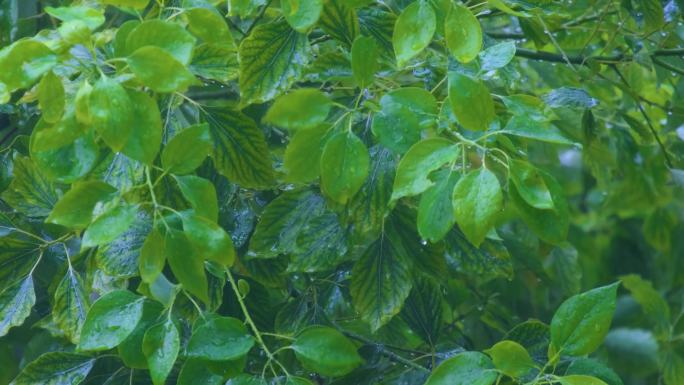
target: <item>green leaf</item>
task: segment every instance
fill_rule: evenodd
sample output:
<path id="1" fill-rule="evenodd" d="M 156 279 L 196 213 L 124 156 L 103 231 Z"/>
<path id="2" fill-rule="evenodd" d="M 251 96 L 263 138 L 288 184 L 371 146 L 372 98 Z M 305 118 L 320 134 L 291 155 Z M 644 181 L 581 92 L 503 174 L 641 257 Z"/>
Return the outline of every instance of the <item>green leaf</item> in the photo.
<path id="1" fill-rule="evenodd" d="M 125 146 L 132 131 L 132 118 L 134 109 L 130 98 L 127 91 L 115 80 L 103 75 L 95 84 L 90 92 L 88 99 L 88 107 L 91 123 L 97 132 L 111 149 L 118 152 Z"/>
<path id="2" fill-rule="evenodd" d="M 71 189 L 56 203 L 46 221 L 52 223 L 75 229 L 82 229 L 88 226 L 92 221 L 96 205 L 113 199 L 117 190 L 109 184 L 98 181 L 84 181 L 73 184 Z"/>
<path id="3" fill-rule="evenodd" d="M 663 369 L 663 380 L 666 385 L 681 385 L 681 379 L 684 378 L 684 360 L 681 356 L 674 352 L 669 352 L 665 356 L 664 361 L 662 365 Z"/>
<path id="4" fill-rule="evenodd" d="M 537 209 L 554 209 L 554 203 L 550 192 L 543 178 L 534 166 L 527 162 L 514 159 L 510 161 L 510 176 L 519 194 L 525 201 L 529 205 Z"/>
<path id="5" fill-rule="evenodd" d="M 205 42 L 219 46 L 223 46 L 231 48 L 235 48 L 235 42 L 226 23 L 219 13 L 212 9 L 202 8 L 195 8 L 187 10 L 183 15 L 188 19 L 188 30 L 193 34 L 201 39 Z"/>
<path id="6" fill-rule="evenodd" d="M 312 181 L 320 176 L 320 167 L 310 166 L 320 164 L 320 160 L 324 145 L 334 132 L 328 124 L 322 124 L 316 127 L 304 130 L 297 131 L 292 137 L 285 151 L 283 162 L 283 167 L 286 173 L 285 177 L 285 181 L 292 183 L 304 183 Z"/>
<path id="7" fill-rule="evenodd" d="M 33 279 L 30 274 L 24 278 L 19 280 L 5 288 L 0 294 L 0 337 L 5 336 L 9 331 L 13 327 L 22 325 L 26 319 L 30 314 L 33 307 L 36 301 Z"/>
<path id="8" fill-rule="evenodd" d="M 201 116 L 209 125 L 209 130 L 213 143 L 212 157 L 218 172 L 225 176 L 231 181 L 245 188 L 264 188 L 271 187 L 274 182 L 274 174 L 271 157 L 263 133 L 252 119 L 240 112 L 231 110 L 215 108 L 205 108 Z"/>
<path id="9" fill-rule="evenodd" d="M 396 22 L 392 37 L 392 41 L 397 62 L 399 68 L 403 67 L 413 58 L 422 52 L 431 42 L 436 29 L 436 13 L 428 1 L 414 1 L 407 6 L 401 13 Z"/>
<path id="10" fill-rule="evenodd" d="M 554 205 L 554 210 L 540 210 L 528 205 L 526 201 L 522 198 L 515 187 L 515 184 L 509 186 L 509 197 L 516 208 L 516 210 L 525 223 L 530 227 L 535 234 L 545 241 L 554 244 L 558 244 L 564 241 L 567 236 L 569 225 L 569 217 L 570 215 L 567 202 L 562 188 L 552 176 L 538 169 L 551 195 Z"/>
<path id="11" fill-rule="evenodd" d="M 456 72 L 449 72 L 448 77 L 448 85 L 449 100 L 454 114 L 460 125 L 469 130 L 480 131 L 485 131 L 496 118 L 493 100 L 486 85 L 481 81 L 473 78 L 467 75 Z"/>
<path id="12" fill-rule="evenodd" d="M 516 47 L 515 43 L 512 41 L 507 41 L 490 46 L 481 52 L 479 53 L 480 63 L 480 71 L 487 72 L 502 68 L 508 64 L 515 57 Z"/>
<path id="13" fill-rule="evenodd" d="M 487 169 L 483 167 L 478 170 L 471 171 L 460 179 L 453 190 L 453 204 L 456 220 L 460 228 L 471 243 L 477 247 L 482 243 L 494 224 L 498 214 L 503 209 L 503 196 L 500 184 L 496 175 Z"/>
<path id="14" fill-rule="evenodd" d="M 564 108 L 588 109 L 597 105 L 598 101 L 590 96 L 590 94 L 585 90 L 581 88 L 563 87 L 549 91 L 550 92 L 543 96 L 544 103 L 553 108 Z"/>
<path id="15" fill-rule="evenodd" d="M 532 369 L 536 367 L 536 365 L 525 348 L 516 342 L 504 340 L 496 344 L 489 349 L 484 351 L 490 356 L 495 367 L 503 373 L 514 378 L 519 378 L 525 376 Z"/>
<path id="16" fill-rule="evenodd" d="M 213 373 L 209 368 L 206 361 L 190 359 L 185 361 L 179 374 L 177 385 L 193 385 L 199 383 L 206 385 L 221 385 L 225 382 L 222 376 Z M 234 380 L 232 378 L 229 383 Z"/>
<path id="17" fill-rule="evenodd" d="M 361 314 L 362 319 L 369 323 L 372 331 L 376 331 L 392 319 L 400 310 L 412 287 L 411 272 L 411 260 L 400 234 L 391 224 L 385 224 L 385 230 L 376 241 L 369 246 L 358 261 L 353 265 L 350 291 L 355 309 Z"/>
<path id="18" fill-rule="evenodd" d="M 223 361 L 236 359 L 244 356 L 250 351 L 254 344 L 254 338 L 248 334 L 245 326 L 240 320 L 229 317 L 214 317 L 196 328 L 189 340 L 187 349 L 189 358 L 190 357 L 213 361 Z"/>
<path id="19" fill-rule="evenodd" d="M 570 298 L 561 305 L 555 313 L 551 323 L 551 343 L 554 351 L 567 355 L 579 356 L 589 354 L 599 347 L 608 332 L 615 308 L 616 294 L 619 283 L 594 289 Z"/>
<path id="20" fill-rule="evenodd" d="M 137 275 L 139 262 L 140 253 L 146 236 L 151 231 L 152 223 L 152 217 L 145 211 L 141 210 L 137 210 L 135 219 L 126 230 L 110 242 L 99 246 L 95 258 L 99 269 L 111 276 L 122 278 L 128 278 Z"/>
<path id="21" fill-rule="evenodd" d="M 188 68 L 196 76 L 221 82 L 226 83 L 230 82 L 238 77 L 239 67 L 236 48 L 211 44 L 202 44 L 195 49 L 192 61 Z"/>
<path id="22" fill-rule="evenodd" d="M 126 156 L 149 165 L 153 163 L 159 151 L 162 140 L 162 124 L 160 111 L 155 100 L 144 92 L 131 90 L 127 90 L 132 106 L 132 112 L 131 121 L 132 127 L 127 142 L 121 150 Z"/>
<path id="23" fill-rule="evenodd" d="M 44 75 L 38 85 L 38 103 L 42 112 L 42 119 L 49 123 L 54 123 L 60 120 L 64 112 L 65 106 L 65 94 L 64 87 L 60 78 L 51 71 Z"/>
<path id="24" fill-rule="evenodd" d="M 202 164 L 208 155 L 210 155 L 212 147 L 212 139 L 209 132 L 209 125 L 205 123 L 188 127 L 177 133 L 167 144 L 164 148 L 161 155 L 162 166 L 168 171 L 175 174 L 186 174 L 193 171 Z"/>
<path id="25" fill-rule="evenodd" d="M 422 131 L 429 129 L 435 125 L 438 111 L 436 100 L 430 92 L 420 88 L 409 87 L 392 90 L 380 99 L 381 111 L 373 117 L 372 131 L 382 145 L 398 153 L 404 153 L 414 144 L 420 140 Z"/>
<path id="26" fill-rule="evenodd" d="M 446 139 L 440 138 L 429 138 L 421 141 L 412 146 L 402 158 L 397 167 L 396 177 L 394 181 L 393 190 L 391 200 L 395 201 L 403 197 L 417 195 L 429 189 L 435 183 L 429 179 L 430 173 L 440 168 L 446 164 L 455 161 L 460 152 L 457 144 Z"/>
<path id="27" fill-rule="evenodd" d="M 6 48 L 0 53 L 0 83 L 4 83 L 8 91 L 11 92 L 18 89 L 29 88 L 45 73 L 57 64 L 57 55 L 52 52 L 47 46 L 40 42 L 26 39 L 18 41 Z"/>
<path id="28" fill-rule="evenodd" d="M 464 352 L 446 360 L 439 365 L 433 372 L 428 379 L 425 385 L 489 385 L 493 384 L 497 377 L 492 361 L 484 354 L 477 352 Z"/>
<path id="29" fill-rule="evenodd" d="M 199 254 L 203 256 L 205 259 L 214 261 L 226 267 L 232 266 L 236 256 L 236 252 L 230 237 L 219 225 L 206 218 L 193 214 L 184 214 L 182 217 L 184 231 L 187 237 L 194 245 Z"/>
<path id="30" fill-rule="evenodd" d="M 410 294 L 407 298 L 401 312 L 401 316 L 411 328 L 415 332 L 425 341 L 431 346 L 435 346 L 438 341 L 443 322 L 442 288 L 431 279 L 422 277 L 416 280 Z"/>
<path id="31" fill-rule="evenodd" d="M 327 96 L 317 89 L 305 88 L 301 88 L 279 97 L 270 108 L 263 119 L 264 122 L 294 131 L 302 129 L 313 128 L 324 122 L 330 111 L 332 103 Z"/>
<path id="32" fill-rule="evenodd" d="M 663 25 L 665 22 L 664 12 L 662 4 L 656 0 L 638 0 L 636 3 L 639 5 L 640 9 L 643 14 L 643 20 L 645 27 L 645 32 L 650 32 L 655 31 L 663 27 Z"/>
<path id="33" fill-rule="evenodd" d="M 59 194 L 60 190 L 51 182 L 46 177 L 30 158 L 22 156 L 16 153 L 13 158 L 13 171 L 14 177 L 11 183 L 2 194 L 2 200 L 16 210 L 29 217 L 44 217 L 49 215 L 59 198 Z"/>
<path id="34" fill-rule="evenodd" d="M 193 245 L 184 233 L 173 229 L 168 229 L 165 235 L 165 242 L 164 247 L 168 263 L 175 277 L 185 290 L 199 298 L 206 303 L 209 301 L 208 292 L 208 283 L 204 267 L 204 263 L 202 258 L 197 252 Z"/>
<path id="35" fill-rule="evenodd" d="M 180 68 L 190 63 L 191 58 L 196 39 L 189 33 L 178 23 L 157 19 L 151 19 L 141 23 L 129 32 L 126 38 L 126 53 L 128 56 L 141 48 L 151 46 L 156 47 L 164 51 L 166 55 L 161 58 L 160 62 L 165 64 L 170 55 L 176 61 L 173 61 L 174 67 L 176 62 L 180 63 Z M 159 52 L 158 50 L 154 50 L 146 52 Z"/>
<path id="36" fill-rule="evenodd" d="M 461 175 L 451 170 L 441 170 L 444 172 L 439 172 L 435 174 L 436 184 L 430 187 L 421 197 L 418 209 L 417 227 L 421 237 L 434 243 L 442 239 L 453 226 L 456 223 L 455 212 L 452 202 L 454 188 Z"/>
<path id="37" fill-rule="evenodd" d="M 571 376 L 560 377 L 559 380 L 561 385 L 607 385 L 605 382 L 597 378 L 591 376 L 581 375 L 569 375 Z"/>
<path id="38" fill-rule="evenodd" d="M 292 28 L 301 33 L 306 33 L 311 27 L 315 25 L 319 18 L 323 9 L 323 0 L 283 0 L 281 4 L 282 11 L 285 18 Z"/>
<path id="39" fill-rule="evenodd" d="M 167 377 L 171 371 L 178 355 L 180 348 L 180 338 L 178 330 L 170 318 L 165 321 L 149 328 L 145 334 L 142 344 L 142 348 L 147 360 L 151 378 L 154 385 L 163 385 Z"/>
<path id="40" fill-rule="evenodd" d="M 329 327 L 319 326 L 312 326 L 305 329 L 297 335 L 291 346 L 298 360 L 308 369 L 326 376 L 342 376 L 349 373 L 364 362 L 357 352 L 356 346 L 346 337 L 338 331 Z"/>
<path id="41" fill-rule="evenodd" d="M 349 258 L 347 255 L 348 249 L 346 232 L 335 213 L 327 212 L 322 215 L 311 218 L 306 225 L 306 231 L 302 231 L 297 238 L 295 249 L 291 256 L 287 271 L 292 272 L 307 272 L 326 271 L 334 269 L 339 264 Z"/>
<path id="42" fill-rule="evenodd" d="M 147 283 L 153 283 L 161 273 L 164 267 L 166 259 L 166 254 L 164 237 L 160 232 L 155 229 L 153 229 L 146 238 L 140 251 L 139 260 L 139 269 L 142 280 Z"/>
<path id="43" fill-rule="evenodd" d="M 115 347 L 125 340 L 135 328 L 142 315 L 143 307 L 143 298 L 136 295 L 126 290 L 115 290 L 101 297 L 91 306 L 82 329 L 79 349 L 83 351 L 96 351 L 107 350 Z"/>
<path id="44" fill-rule="evenodd" d="M 72 343 L 77 344 L 79 343 L 81 331 L 87 315 L 88 310 L 90 306 L 88 296 L 83 282 L 78 273 L 72 269 L 68 269 L 66 273 L 55 290 L 52 316 L 54 321 Z"/>
<path id="45" fill-rule="evenodd" d="M 510 256 L 505 246 L 499 241 L 486 239 L 480 247 L 475 247 L 457 227 L 453 227 L 449 232 L 445 238 L 446 254 L 448 264 L 453 267 L 456 272 L 463 274 L 478 276 L 486 280 L 498 277 L 511 279 L 513 276 L 513 264 Z"/>
<path id="46" fill-rule="evenodd" d="M 623 385 L 623 382 L 617 374 L 610 368 L 595 359 L 589 358 L 580 358 L 572 361 L 568 367 L 565 375 L 589 375 L 597 378 L 603 381 L 608 385 Z"/>
<path id="47" fill-rule="evenodd" d="M 620 278 L 623 285 L 631 294 L 636 301 L 642 308 L 646 316 L 652 321 L 656 328 L 661 333 L 666 333 L 670 326 L 670 317 L 671 313 L 669 305 L 660 293 L 652 286 L 651 282 L 644 280 L 639 275 L 633 274 L 622 276 Z"/>
<path id="48" fill-rule="evenodd" d="M 574 295 L 579 293 L 581 289 L 582 277 L 582 268 L 578 256 L 577 250 L 569 244 L 565 244 L 553 248 L 544 264 L 544 269 L 548 274 L 550 279 L 554 281 L 563 294 L 568 295 Z"/>
<path id="49" fill-rule="evenodd" d="M 73 5 L 68 7 L 60 7 L 56 8 L 52 7 L 45 7 L 46 13 L 66 23 L 76 21 L 84 23 L 91 31 L 95 30 L 105 22 L 104 10 L 85 6 L 75 6 Z"/>
<path id="50" fill-rule="evenodd" d="M 183 196 L 186 199 L 197 215 L 201 216 L 214 222 L 218 221 L 218 203 L 216 190 L 213 184 L 208 180 L 194 175 L 180 176 L 174 176 L 174 177 Z"/>
<path id="51" fill-rule="evenodd" d="M 178 61 L 171 55 L 162 49 L 154 46 L 145 46 L 134 51 L 126 60 L 134 75 L 146 86 L 156 92 L 162 93 L 185 92 L 188 87 L 196 83 L 195 77 L 183 64 Z"/>
<path id="52" fill-rule="evenodd" d="M 445 24 L 444 28 L 445 32 L 446 45 L 450 52 L 459 62 L 464 63 L 470 62 L 476 58 L 482 49 L 482 30 L 479 21 L 467 7 L 459 4 L 454 4 L 451 8 L 445 20 Z"/>
<path id="53" fill-rule="evenodd" d="M 115 6 L 120 7 L 128 7 L 136 9 L 142 9 L 146 7 L 150 0 L 100 0 L 101 3 Z"/>
<path id="54" fill-rule="evenodd" d="M 326 0 L 319 22 L 320 28 L 334 39 L 341 42 L 350 47 L 355 39 L 359 34 L 359 21 L 355 11 L 349 6 L 348 1 L 342 0 Z"/>
<path id="55" fill-rule="evenodd" d="M 117 353 L 125 365 L 131 368 L 140 369 L 148 369 L 148 362 L 143 350 L 143 342 L 145 334 L 148 330 L 159 322 L 160 318 L 164 316 L 164 307 L 160 302 L 154 301 L 144 301 L 143 306 L 142 315 L 134 330 L 128 336 L 117 348 Z M 164 305 L 170 307 L 170 303 Z"/>
<path id="56" fill-rule="evenodd" d="M 309 190 L 294 190 L 285 192 L 271 202 L 264 210 L 250 240 L 249 248 L 250 252 L 249 257 L 266 258 L 272 258 L 278 255 L 292 252 L 296 250 L 296 240 L 299 235 L 308 225 L 310 219 L 321 215 L 325 207 L 325 203 L 321 196 Z"/>
<path id="57" fill-rule="evenodd" d="M 243 104 L 261 103 L 272 99 L 285 91 L 297 80 L 301 77 L 305 66 L 309 63 L 310 47 L 306 35 L 299 33 L 293 29 L 284 20 L 258 25 L 252 32 L 240 45 L 238 52 L 240 67 L 240 74 L 239 85 Z"/>
<path id="58" fill-rule="evenodd" d="M 63 116 L 60 116 L 57 122 L 51 123 L 42 118 L 35 126 L 32 134 L 29 146 L 32 153 L 41 153 L 57 149 L 66 145 L 72 144 L 75 140 L 83 135 L 87 128 L 78 122 L 73 110 L 69 109 Z"/>
<path id="59" fill-rule="evenodd" d="M 380 69 L 379 60 L 380 52 L 377 44 L 373 38 L 364 36 L 359 36 L 353 41 L 351 52 L 352 57 L 351 62 L 352 72 L 355 80 L 358 86 L 363 89 L 373 84 L 376 72 Z"/>
<path id="60" fill-rule="evenodd" d="M 370 160 L 368 151 L 364 143 L 354 134 L 350 132 L 341 132 L 331 137 L 324 146 L 320 161 L 321 175 L 321 188 L 326 195 L 335 201 L 344 204 L 361 188 L 368 174 Z"/>
<path id="61" fill-rule="evenodd" d="M 140 208 L 136 205 L 132 205 L 123 203 L 116 206 L 106 211 L 97 217 L 84 233 L 81 246 L 83 248 L 93 247 L 109 243 L 117 238 L 121 234 L 126 231 L 135 220 L 137 211 Z"/>
<path id="62" fill-rule="evenodd" d="M 42 355 L 24 367 L 20 374 L 14 380 L 11 384 L 14 385 L 78 385 L 85 379 L 95 363 L 96 358 L 79 354 L 64 352 L 50 352 Z"/>
<path id="63" fill-rule="evenodd" d="M 531 120 L 526 116 L 513 116 L 506 125 L 500 132 L 522 137 L 557 144 L 574 144 L 574 142 L 565 137 L 558 129 L 547 122 L 538 122 Z"/>

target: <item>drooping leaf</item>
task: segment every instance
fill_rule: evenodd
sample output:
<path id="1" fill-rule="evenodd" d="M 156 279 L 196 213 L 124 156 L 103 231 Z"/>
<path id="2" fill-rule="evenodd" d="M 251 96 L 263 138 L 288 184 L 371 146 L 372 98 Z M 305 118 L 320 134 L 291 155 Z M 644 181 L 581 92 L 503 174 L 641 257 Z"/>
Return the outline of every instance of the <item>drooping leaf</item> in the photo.
<path id="1" fill-rule="evenodd" d="M 548 188 L 542 176 L 537 171 L 535 167 L 525 161 L 517 160 L 511 160 L 510 169 L 511 178 L 520 196 L 531 206 L 537 209 L 554 209 L 554 203 Z"/>
<path id="2" fill-rule="evenodd" d="M 451 170 L 442 170 L 444 171 L 435 173 L 436 184 L 427 189 L 425 193 L 421 196 L 418 211 L 417 225 L 418 231 L 422 238 L 435 242 L 441 240 L 453 226 L 456 222 L 455 212 L 452 201 L 454 188 L 461 175 Z"/>
<path id="3" fill-rule="evenodd" d="M 413 58 L 423 51 L 430 44 L 436 29 L 436 17 L 435 12 L 431 5 L 426 1 L 416 1 L 411 3 L 402 11 L 395 24 L 392 39 L 398 67 L 402 68 Z"/>
<path id="4" fill-rule="evenodd" d="M 496 118 L 493 101 L 487 86 L 481 81 L 473 78 L 467 75 L 456 72 L 449 72 L 448 78 L 449 96 L 449 100 L 454 114 L 460 125 L 467 129 L 477 131 L 485 131 Z"/>
<path id="5" fill-rule="evenodd" d="M 333 132 L 327 124 L 321 124 L 319 126 L 296 132 L 292 137 L 285 151 L 283 162 L 283 166 L 286 171 L 285 179 L 287 182 L 298 183 L 310 182 L 320 176 L 320 167 L 310 166 L 320 164 L 320 158 L 325 144 Z"/>
<path id="6" fill-rule="evenodd" d="M 206 259 L 214 261 L 226 267 L 231 266 L 236 258 L 236 252 L 230 237 L 218 224 L 204 217 L 198 216 L 193 213 L 184 215 L 182 217 L 184 231 L 191 243 L 193 243 L 199 254 Z"/>
<path id="7" fill-rule="evenodd" d="M 407 298 L 401 312 L 401 316 L 414 331 L 425 341 L 434 346 L 438 341 L 442 329 L 443 317 L 442 295 L 440 286 L 431 280 L 426 278 L 421 278 L 416 280 L 410 294 Z"/>
<path id="8" fill-rule="evenodd" d="M 351 64 L 353 76 L 360 88 L 364 88 L 372 84 L 376 73 L 379 69 L 379 49 L 377 44 L 373 38 L 364 36 L 358 36 L 353 42 L 351 51 L 352 55 Z"/>
<path id="9" fill-rule="evenodd" d="M 42 112 L 42 116 L 45 121 L 49 123 L 54 123 L 60 120 L 65 108 L 65 94 L 64 87 L 60 78 L 51 71 L 44 75 L 38 85 L 38 102 Z"/>
<path id="10" fill-rule="evenodd" d="M 165 265 L 166 255 L 164 236 L 160 232 L 155 229 L 153 229 L 146 238 L 140 251 L 139 260 L 139 265 L 140 275 L 143 281 L 147 283 L 153 283 L 162 271 Z"/>
<path id="11" fill-rule="evenodd" d="M 333 135 L 326 143 L 320 158 L 321 180 L 321 187 L 324 193 L 336 202 L 345 203 L 361 188 L 368 174 L 370 160 L 368 150 L 363 142 L 354 134 L 350 132 L 343 132 Z"/>
<path id="12" fill-rule="evenodd" d="M 166 230 L 164 248 L 169 265 L 174 275 L 182 287 L 205 302 L 209 302 L 208 291 L 208 282 L 204 267 L 204 262 L 202 256 L 198 254 L 193 245 L 187 237 L 185 233 L 174 229 Z"/>
<path id="13" fill-rule="evenodd" d="M 90 119 L 92 125 L 108 146 L 109 146 L 115 151 L 120 151 L 127 143 L 132 127 L 131 121 L 133 113 L 133 108 L 131 100 L 126 91 L 117 81 L 103 75 L 94 85 L 89 94 L 88 101 L 88 107 Z"/>
<path id="14" fill-rule="evenodd" d="M 257 26 L 248 37 L 243 40 L 238 51 L 240 66 L 240 75 L 239 84 L 243 104 L 259 103 L 271 100 L 286 90 L 302 75 L 304 67 L 309 61 L 310 49 L 306 36 L 294 30 L 283 20 Z"/>
<path id="15" fill-rule="evenodd" d="M 184 176 L 174 176 L 174 177 L 183 196 L 191 206 L 197 215 L 202 216 L 214 222 L 218 220 L 218 203 L 216 190 L 214 186 L 209 180 L 193 175 L 188 175 Z"/>
<path id="16" fill-rule="evenodd" d="M 467 63 L 475 59 L 481 51 L 482 45 L 482 30 L 479 21 L 467 7 L 459 4 L 454 4 L 451 8 L 446 18 L 444 27 L 446 43 L 447 47 L 452 55 L 461 63 Z"/>
<path id="17" fill-rule="evenodd" d="M 142 315 L 143 305 L 143 298 L 125 290 L 118 290 L 108 293 L 100 298 L 90 307 L 84 324 L 82 328 L 79 349 L 83 351 L 94 351 L 107 350 L 115 347 L 125 340 L 135 328 Z"/>
<path id="18" fill-rule="evenodd" d="M 503 209 L 503 197 L 500 184 L 495 174 L 483 167 L 481 169 L 472 171 L 462 177 L 455 186 L 453 192 L 453 204 L 456 221 L 463 232 L 471 243 L 477 247 L 482 243 L 486 235 L 492 227 L 499 211 Z"/>
<path id="19" fill-rule="evenodd" d="M 172 369 L 180 349 L 180 336 L 178 330 L 171 319 L 165 321 L 149 328 L 145 334 L 142 344 L 142 348 L 147 360 L 152 380 L 155 385 L 163 385 L 167 377 Z"/>
<path id="20" fill-rule="evenodd" d="M 161 115 L 156 102 L 151 97 L 144 93 L 139 91 L 127 90 L 132 106 L 132 115 L 131 122 L 134 126 L 132 128 L 126 144 L 122 149 L 123 153 L 131 158 L 147 164 L 153 163 L 160 148 L 162 140 L 162 126 Z"/>
<path id="21" fill-rule="evenodd" d="M 342 376 L 350 372 L 356 367 L 360 365 L 363 361 L 357 352 L 357 349 L 351 341 L 338 331 L 329 327 L 319 326 L 312 326 L 299 333 L 291 345 L 298 360 L 306 367 L 325 376 Z"/>

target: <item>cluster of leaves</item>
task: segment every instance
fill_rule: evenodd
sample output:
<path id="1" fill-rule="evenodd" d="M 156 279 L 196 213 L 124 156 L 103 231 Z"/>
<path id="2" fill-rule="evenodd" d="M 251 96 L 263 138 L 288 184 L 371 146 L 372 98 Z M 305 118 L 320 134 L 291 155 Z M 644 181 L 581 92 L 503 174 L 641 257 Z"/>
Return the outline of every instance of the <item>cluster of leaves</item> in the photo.
<path id="1" fill-rule="evenodd" d="M 684 300 L 684 49 L 683 2 L 672 0 L 487 0 L 5 0 L 0 3 L 0 325 L 0 384 L 26 385 L 127 384 L 335 385 L 416 384 L 436 385 L 549 384 L 571 385 L 684 384 Z"/>

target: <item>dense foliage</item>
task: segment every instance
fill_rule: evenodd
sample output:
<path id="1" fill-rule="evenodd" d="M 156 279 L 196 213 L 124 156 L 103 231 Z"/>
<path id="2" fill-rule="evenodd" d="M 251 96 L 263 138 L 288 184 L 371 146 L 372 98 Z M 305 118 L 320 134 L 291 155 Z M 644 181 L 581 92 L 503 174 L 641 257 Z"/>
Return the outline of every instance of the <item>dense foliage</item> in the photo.
<path id="1" fill-rule="evenodd" d="M 75 0 L 1 0 L 0 11 L 0 384 L 26 385 L 127 384 L 274 385 L 278 384 L 575 385 L 684 385 L 684 127 L 684 1 L 677 0 Z"/>

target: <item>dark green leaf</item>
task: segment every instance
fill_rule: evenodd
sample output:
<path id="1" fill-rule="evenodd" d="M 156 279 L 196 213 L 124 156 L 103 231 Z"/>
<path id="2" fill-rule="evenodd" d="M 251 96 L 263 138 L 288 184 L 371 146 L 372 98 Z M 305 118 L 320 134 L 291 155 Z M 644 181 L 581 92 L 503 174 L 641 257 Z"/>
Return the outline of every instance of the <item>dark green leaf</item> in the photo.
<path id="1" fill-rule="evenodd" d="M 500 184 L 495 174 L 483 167 L 481 169 L 471 171 L 458 181 L 453 190 L 453 203 L 456 221 L 463 232 L 471 243 L 477 247 L 482 243 L 494 224 L 498 214 L 503 209 L 503 197 Z"/>
<path id="2" fill-rule="evenodd" d="M 163 385 L 167 377 L 171 371 L 178 355 L 180 348 L 180 338 L 178 330 L 170 318 L 165 321 L 149 328 L 145 334 L 142 344 L 142 348 L 147 360 L 150 371 L 150 375 L 154 385 Z"/>
<path id="3" fill-rule="evenodd" d="M 324 5 L 319 24 L 324 31 L 332 37 L 350 47 L 352 43 L 359 33 L 359 22 L 355 10 L 349 6 L 348 1 L 342 0 L 327 0 Z"/>
<path id="4" fill-rule="evenodd" d="M 30 275 L 6 287 L 0 294 L 0 337 L 6 335 L 12 327 L 18 326 L 22 325 L 31 312 L 36 300 L 32 275 Z"/>
<path id="5" fill-rule="evenodd" d="M 111 185 L 98 181 L 86 181 L 75 183 L 72 187 L 55 205 L 46 221 L 52 223 L 76 229 L 82 229 L 88 226 L 93 218 L 96 205 L 106 202 L 114 198 L 116 191 Z"/>
<path id="6" fill-rule="evenodd" d="M 171 229 L 166 231 L 164 248 L 169 265 L 175 277 L 185 290 L 196 296 L 206 303 L 209 301 L 208 292 L 208 283 L 204 267 L 203 258 L 197 252 L 193 245 L 184 233 L 177 230 Z"/>
<path id="7" fill-rule="evenodd" d="M 324 146 L 320 161 L 321 175 L 321 188 L 328 197 L 339 203 L 346 203 L 362 186 L 368 174 L 370 160 L 368 151 L 364 143 L 354 134 L 350 132 L 341 132 L 331 137 Z"/>
<path id="8" fill-rule="evenodd" d="M 352 53 L 351 65 L 354 78 L 359 87 L 363 88 L 367 87 L 373 83 L 376 73 L 379 69 L 379 49 L 374 39 L 370 37 L 363 36 L 359 36 L 353 41 L 351 53 Z"/>
<path id="9" fill-rule="evenodd" d="M 441 363 L 429 377 L 425 385 L 489 385 L 493 384 L 497 377 L 491 360 L 484 354 L 477 352 L 463 352 Z"/>
<path id="10" fill-rule="evenodd" d="M 297 358 L 307 368 L 326 376 L 342 376 L 350 372 L 363 362 L 357 351 L 353 343 L 337 330 L 328 327 L 320 326 L 312 326 L 301 332 L 295 339 L 291 346 L 294 351 Z"/>
<path id="11" fill-rule="evenodd" d="M 121 234 L 126 231 L 135 220 L 139 207 L 135 205 L 125 204 L 119 204 L 98 216 L 87 228 L 83 235 L 82 244 L 82 248 L 87 248 L 109 243 L 117 238 Z"/>
<path id="12" fill-rule="evenodd" d="M 455 211 L 452 201 L 454 188 L 461 175 L 451 170 L 443 170 L 435 174 L 436 184 L 430 187 L 421 197 L 418 209 L 417 227 L 421 237 L 432 242 L 436 242 L 442 239 L 453 226 L 456 222 Z"/>
<path id="13" fill-rule="evenodd" d="M 60 328 L 70 340 L 73 344 L 78 344 L 80 339 L 80 334 L 90 306 L 88 296 L 83 282 L 78 273 L 72 269 L 68 269 L 65 275 L 60 282 L 56 289 L 54 294 L 53 315 L 53 320 Z"/>
<path id="14" fill-rule="evenodd" d="M 293 29 L 283 20 L 257 26 L 247 38 L 242 41 L 239 48 L 240 75 L 239 84 L 243 104 L 258 103 L 267 101 L 272 99 L 286 90 L 302 75 L 304 67 L 309 62 L 310 49 L 307 37 Z"/>
<path id="15" fill-rule="evenodd" d="M 197 215 L 202 216 L 214 222 L 218 220 L 218 204 L 216 190 L 214 186 L 209 180 L 193 175 L 185 176 L 174 176 L 183 196 L 188 202 L 194 210 Z"/>
<path id="16" fill-rule="evenodd" d="M 115 347 L 125 340 L 135 328 L 142 315 L 144 299 L 126 290 L 118 290 L 108 293 L 100 298 L 91 306 L 82 329 L 79 349 L 85 351 L 92 351 L 107 350 Z"/>
<path id="17" fill-rule="evenodd" d="M 14 380 L 11 384 L 14 385 L 78 385 L 85 379 L 95 363 L 96 359 L 92 357 L 84 355 L 64 352 L 50 352 L 42 355 L 35 360 L 28 364 Z"/>
<path id="18" fill-rule="evenodd" d="M 241 357 L 247 354 L 254 344 L 254 338 L 248 334 L 246 328 L 242 322 L 237 319 L 228 317 L 215 317 L 205 322 L 194 331 L 188 343 L 188 354 L 190 357 L 203 359 L 213 361 L 222 361 L 236 359 Z"/>

